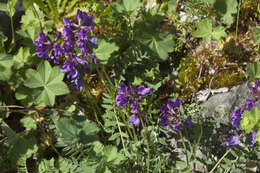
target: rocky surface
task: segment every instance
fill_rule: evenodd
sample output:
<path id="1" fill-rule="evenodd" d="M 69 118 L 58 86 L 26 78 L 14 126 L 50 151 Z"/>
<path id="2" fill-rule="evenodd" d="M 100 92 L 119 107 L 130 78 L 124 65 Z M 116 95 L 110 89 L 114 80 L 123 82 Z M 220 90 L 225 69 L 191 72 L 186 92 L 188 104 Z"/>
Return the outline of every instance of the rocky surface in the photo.
<path id="1" fill-rule="evenodd" d="M 248 82 L 246 82 L 242 84 L 234 87 L 228 90 L 227 88 L 226 88 L 215 90 L 208 91 L 210 90 L 199 91 L 203 94 L 198 93 L 197 96 L 197 100 L 201 101 L 202 100 L 203 102 L 200 106 L 204 107 L 203 116 L 206 117 L 210 117 L 215 116 L 216 120 L 226 125 L 228 125 L 231 119 L 233 113 L 236 107 L 244 107 L 245 100 L 248 99 L 252 99 L 252 96 L 249 89 L 248 88 Z M 202 99 L 204 93 L 204 100 Z M 217 91 L 219 92 L 214 92 Z"/>

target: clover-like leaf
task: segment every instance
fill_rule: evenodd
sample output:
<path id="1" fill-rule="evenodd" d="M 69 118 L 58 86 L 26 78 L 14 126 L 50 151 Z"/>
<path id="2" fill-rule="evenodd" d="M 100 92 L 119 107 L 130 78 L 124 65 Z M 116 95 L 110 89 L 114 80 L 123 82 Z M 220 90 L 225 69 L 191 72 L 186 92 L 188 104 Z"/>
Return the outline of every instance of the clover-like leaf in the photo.
<path id="1" fill-rule="evenodd" d="M 212 24 L 210 20 L 206 19 L 204 20 L 202 20 L 198 25 L 198 26 L 197 30 L 192 33 L 193 36 L 195 37 L 199 37 L 204 38 L 202 39 L 206 42 L 209 42 L 211 38 L 212 28 Z"/>
<path id="2" fill-rule="evenodd" d="M 198 29 L 191 34 L 195 37 L 199 37 L 203 38 L 203 39 L 207 44 L 211 39 L 212 37 L 217 40 L 218 40 L 222 37 L 226 37 L 225 28 L 221 26 L 215 27 L 213 27 L 212 22 L 208 19 L 203 19 L 198 25 Z"/>
<path id="3" fill-rule="evenodd" d="M 24 83 L 25 86 L 29 88 L 36 88 L 32 94 L 35 98 L 36 99 L 36 103 L 39 104 L 49 105 L 53 106 L 55 101 L 55 96 L 62 95 L 69 93 L 69 90 L 66 84 L 62 81 L 64 77 L 64 74 L 60 72 L 59 67 L 55 66 L 57 67 L 52 68 L 47 60 L 38 66 L 37 71 L 32 69 L 27 69 L 26 74 L 27 79 Z"/>
<path id="4" fill-rule="evenodd" d="M 108 61 L 112 53 L 120 49 L 119 48 L 115 43 L 106 42 L 105 40 L 100 40 L 98 44 L 99 45 L 97 49 L 95 49 L 95 54 L 97 58 L 101 64 L 107 64 Z"/>

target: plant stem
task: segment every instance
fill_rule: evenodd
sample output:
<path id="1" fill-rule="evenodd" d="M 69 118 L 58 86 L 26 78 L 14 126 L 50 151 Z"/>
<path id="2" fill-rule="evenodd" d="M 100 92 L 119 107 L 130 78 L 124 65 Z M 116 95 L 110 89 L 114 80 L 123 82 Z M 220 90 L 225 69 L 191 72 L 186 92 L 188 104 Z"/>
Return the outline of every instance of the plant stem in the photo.
<path id="1" fill-rule="evenodd" d="M 15 33 L 13 21 L 13 17 L 11 15 L 10 17 L 11 26 L 12 36 L 12 42 L 14 48 L 15 46 Z"/>
<path id="2" fill-rule="evenodd" d="M 150 165 L 150 150 L 149 143 L 147 135 L 147 132 L 143 121 L 141 117 L 140 116 L 141 123 L 143 127 L 143 128 L 145 131 L 145 138 L 147 146 L 148 157 L 147 168 L 147 173 L 151 172 L 149 171 Z"/>
<path id="3" fill-rule="evenodd" d="M 238 28 L 239 21 L 240 9 L 241 1 L 243 0 L 239 0 L 238 6 L 238 10 L 236 24 L 236 31 L 235 40 L 237 40 Z"/>
<path id="4" fill-rule="evenodd" d="M 119 123 L 115 110 L 114 111 L 114 115 L 116 119 L 118 128 L 119 130 L 120 135 L 123 147 L 125 155 L 127 156 L 127 154 L 124 143 L 122 135 L 122 133 Z"/>
<path id="5" fill-rule="evenodd" d="M 224 158 L 228 155 L 231 150 L 230 148 L 229 150 L 227 150 L 225 154 L 221 157 L 217 163 L 209 173 L 213 173 L 213 172 Z"/>
<path id="6" fill-rule="evenodd" d="M 37 18 L 38 18 L 41 30 L 42 33 L 43 31 L 43 29 L 41 20 L 39 15 L 36 9 L 35 8 L 34 4 L 31 6 L 33 7 L 33 11 Z"/>
<path id="7" fill-rule="evenodd" d="M 183 137 L 181 130 L 179 132 L 182 142 L 185 152 L 187 163 L 187 167 L 190 167 L 189 158 L 188 157 L 187 150 Z"/>

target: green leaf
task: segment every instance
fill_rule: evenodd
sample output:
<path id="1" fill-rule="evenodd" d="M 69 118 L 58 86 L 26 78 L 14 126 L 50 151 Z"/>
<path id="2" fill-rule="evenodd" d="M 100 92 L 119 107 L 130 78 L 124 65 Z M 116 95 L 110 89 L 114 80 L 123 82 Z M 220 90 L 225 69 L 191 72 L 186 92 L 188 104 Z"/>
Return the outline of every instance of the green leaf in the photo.
<path id="1" fill-rule="evenodd" d="M 11 69 L 13 65 L 13 57 L 11 55 L 5 54 L 0 53 L 0 82 L 1 80 L 4 81 L 8 81 L 10 78 L 12 74 L 12 69 Z"/>
<path id="2" fill-rule="evenodd" d="M 41 161 L 38 167 L 38 172 L 41 173 L 59 173 L 59 170 L 56 169 L 54 163 L 55 159 L 54 161 L 54 158 L 53 158 L 49 160 L 44 159 L 42 160 Z"/>
<path id="3" fill-rule="evenodd" d="M 258 28 L 254 28 L 253 32 L 254 30 L 254 34 L 253 39 L 256 44 L 260 43 L 260 27 Z"/>
<path id="4" fill-rule="evenodd" d="M 193 36 L 196 37 L 202 37 L 205 42 L 209 42 L 211 37 L 212 29 L 212 24 L 210 20 L 206 19 L 204 20 L 202 20 L 198 25 L 198 26 L 197 30 L 192 33 Z"/>
<path id="5" fill-rule="evenodd" d="M 0 33 L 0 52 L 5 52 L 5 44 L 4 44 L 8 39 L 4 34 Z"/>
<path id="6" fill-rule="evenodd" d="M 0 11 L 4 11 L 7 12 L 7 4 L 5 3 L 0 3 Z"/>
<path id="7" fill-rule="evenodd" d="M 53 23 L 53 21 L 47 20 L 46 20 L 45 16 L 38 6 L 35 6 L 36 12 L 37 10 L 37 16 L 34 12 L 32 8 L 27 9 L 25 13 L 25 15 L 23 15 L 21 21 L 22 25 L 21 27 L 22 31 L 25 31 L 30 37 L 30 39 L 34 41 L 38 37 L 40 32 L 42 31 L 41 26 L 43 27 L 43 32 L 46 33 L 52 31 Z"/>
<path id="8" fill-rule="evenodd" d="M 256 63 L 252 63 L 248 64 L 247 69 L 247 74 L 250 80 L 253 79 L 259 79 L 260 77 L 260 62 L 254 62 Z"/>
<path id="9" fill-rule="evenodd" d="M 175 44 L 175 43 L 173 39 L 173 35 L 172 34 L 168 32 L 164 32 L 156 34 L 148 33 L 144 33 L 137 38 L 138 41 L 145 46 L 152 52 L 158 55 L 161 60 L 166 60 L 168 57 L 168 53 L 172 52 L 174 48 Z"/>
<path id="10" fill-rule="evenodd" d="M 21 47 L 18 52 L 17 55 L 14 56 L 14 68 L 18 69 L 22 68 L 25 64 L 31 64 L 32 60 L 32 57 L 30 53 L 30 49 L 29 48 L 25 48 Z"/>
<path id="11" fill-rule="evenodd" d="M 116 2 L 111 4 L 111 8 L 115 11 L 119 13 L 130 12 L 138 10 L 142 5 L 142 3 L 138 0 L 119 0 Z"/>
<path id="12" fill-rule="evenodd" d="M 79 172 L 78 169 L 78 162 L 75 160 L 71 160 L 66 158 L 60 157 L 59 156 L 58 163 L 58 167 L 60 171 L 60 172 L 65 173 L 72 173 Z"/>
<path id="13" fill-rule="evenodd" d="M 48 61 L 45 61 L 39 65 L 37 69 L 37 71 L 32 69 L 27 69 L 26 74 L 27 79 L 24 83 L 25 86 L 29 88 L 39 88 L 38 90 L 34 90 L 33 94 L 36 100 L 36 103 L 39 104 L 49 105 L 53 106 L 55 101 L 55 96 L 62 95 L 69 93 L 69 90 L 65 83 L 62 81 L 64 77 L 64 74 L 59 71 L 59 67 L 55 66 L 57 67 L 52 68 L 49 63 Z"/>
<path id="14" fill-rule="evenodd" d="M 64 144 L 71 145 L 77 143 L 81 143 L 85 145 L 95 141 L 97 140 L 97 134 L 99 130 L 99 129 L 95 123 L 93 123 L 89 122 L 82 117 L 74 115 L 72 116 L 74 117 L 65 117 L 61 118 L 57 121 L 55 123 L 59 136 L 59 141 L 63 142 Z"/>
<path id="15" fill-rule="evenodd" d="M 168 3 L 168 8 L 167 13 L 170 14 L 171 14 L 176 11 L 176 9 L 178 5 L 176 0 L 169 0 Z"/>
<path id="16" fill-rule="evenodd" d="M 221 26 L 217 26 L 219 27 L 215 27 L 213 30 L 212 34 L 211 34 L 214 39 L 219 40 L 220 40 L 221 37 L 226 37 L 226 35 L 225 28 Z"/>
<path id="17" fill-rule="evenodd" d="M 11 17 L 13 17 L 15 13 L 15 8 L 14 8 L 17 2 L 17 0 L 9 0 L 7 4 L 7 14 Z"/>
<path id="18" fill-rule="evenodd" d="M 237 12 L 237 7 L 238 5 L 237 0 L 216 0 L 214 4 L 214 9 L 216 10 L 217 14 L 221 16 L 221 21 L 226 24 L 230 26 L 233 22 L 234 20 L 232 14 L 233 14 Z"/>
<path id="19" fill-rule="evenodd" d="M 240 124 L 242 129 L 243 129 L 247 132 L 245 133 L 249 133 L 253 130 L 259 130 L 260 126 L 260 108 L 258 107 L 254 107 L 256 108 L 253 108 L 249 111 L 245 110 L 242 116 L 242 119 Z"/>
<path id="20" fill-rule="evenodd" d="M 20 121 L 23 125 L 27 131 L 34 130 L 36 130 L 37 126 L 37 125 L 34 119 L 29 116 L 24 116 L 26 117 L 23 117 Z"/>
<path id="21" fill-rule="evenodd" d="M 217 40 L 218 40 L 222 37 L 226 37 L 225 28 L 221 26 L 215 27 L 213 28 L 212 22 L 208 19 L 203 19 L 198 25 L 198 26 L 197 30 L 192 33 L 192 34 L 194 37 L 203 38 L 203 39 L 207 44 L 211 39 L 212 37 Z"/>
<path id="22" fill-rule="evenodd" d="M 97 58 L 100 62 L 100 63 L 104 64 L 108 64 L 107 63 L 112 53 L 118 50 L 119 50 L 119 48 L 115 43 L 111 43 L 107 42 L 104 40 L 99 40 L 101 41 L 97 44 L 99 45 L 97 49 L 95 50 L 94 51 Z"/>

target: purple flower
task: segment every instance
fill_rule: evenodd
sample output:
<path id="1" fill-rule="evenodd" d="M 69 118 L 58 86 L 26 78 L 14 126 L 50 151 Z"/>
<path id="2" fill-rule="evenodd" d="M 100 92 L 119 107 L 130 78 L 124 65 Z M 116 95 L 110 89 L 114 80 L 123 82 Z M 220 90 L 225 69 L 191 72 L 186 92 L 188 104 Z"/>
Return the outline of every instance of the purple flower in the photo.
<path id="1" fill-rule="evenodd" d="M 59 61 L 60 55 L 61 57 L 64 53 L 64 51 L 61 47 L 60 44 L 54 44 L 53 47 L 54 55 L 49 58 L 49 60 L 53 61 L 55 64 L 59 64 L 60 62 Z"/>
<path id="2" fill-rule="evenodd" d="M 188 117 L 185 122 L 186 124 L 186 126 L 190 131 L 192 128 L 193 123 L 191 118 L 189 117 Z"/>
<path id="3" fill-rule="evenodd" d="M 168 117 L 171 116 L 175 116 L 175 115 L 177 112 L 179 108 L 182 101 L 182 99 L 178 98 L 175 99 L 170 101 L 169 101 L 165 104 L 162 105 L 160 109 L 162 116 L 160 117 L 161 119 L 160 125 L 162 126 L 166 126 L 166 125 L 170 124 L 170 121 L 168 121 Z"/>
<path id="4" fill-rule="evenodd" d="M 88 16 L 86 13 L 79 10 L 78 9 L 76 16 L 76 20 L 78 21 L 78 25 L 81 26 L 86 26 L 87 30 L 92 30 L 95 25 L 95 23 L 93 21 L 93 16 Z"/>
<path id="5" fill-rule="evenodd" d="M 78 91 L 77 90 L 81 91 L 83 88 L 84 81 L 77 78 L 73 81 L 72 80 L 71 87 L 72 89 L 73 87 L 74 91 Z"/>
<path id="6" fill-rule="evenodd" d="M 229 148 L 240 144 L 240 136 L 232 136 L 232 137 L 228 139 L 225 143 L 227 146 Z"/>
<path id="7" fill-rule="evenodd" d="M 123 94 L 128 95 L 129 92 L 128 87 L 127 85 L 123 84 L 121 84 L 119 89 L 118 87 L 117 90 L 119 94 Z"/>
<path id="8" fill-rule="evenodd" d="M 162 114 L 165 115 L 169 115 L 174 116 L 178 110 L 180 106 L 182 99 L 178 98 L 167 102 L 166 104 L 162 105 L 161 109 L 160 109 Z"/>
<path id="9" fill-rule="evenodd" d="M 160 120 L 159 125 L 164 127 L 170 124 L 171 123 L 170 120 L 166 119 L 168 118 L 164 118 Z"/>
<path id="10" fill-rule="evenodd" d="M 138 114 L 140 113 L 139 108 L 139 103 L 135 101 L 134 100 L 131 104 L 132 107 L 131 112 L 131 113 Z"/>
<path id="11" fill-rule="evenodd" d="M 236 129 L 240 129 L 240 122 L 242 119 L 242 117 L 241 117 L 243 113 L 244 110 L 243 109 L 238 107 L 239 108 L 235 108 L 237 109 L 233 112 L 232 116 L 231 123 Z"/>
<path id="12" fill-rule="evenodd" d="M 251 147 L 255 146 L 253 145 L 258 141 L 256 139 L 257 135 L 257 131 L 251 131 L 251 133 L 246 137 L 248 137 L 246 143 L 247 144 Z"/>
<path id="13" fill-rule="evenodd" d="M 63 21 L 65 25 L 63 28 L 63 36 L 64 40 L 68 41 L 71 45 L 74 45 L 75 44 L 75 40 L 74 31 L 76 29 L 68 19 L 64 18 L 63 17 Z"/>
<path id="14" fill-rule="evenodd" d="M 78 77 L 78 73 L 77 66 L 78 64 L 75 62 L 67 59 L 65 64 L 61 66 L 61 70 L 59 71 L 64 72 L 68 73 L 66 74 L 68 79 L 76 79 Z"/>
<path id="15" fill-rule="evenodd" d="M 172 127 L 175 131 L 179 131 L 180 130 L 180 126 L 181 124 L 182 123 L 178 122 L 177 123 L 172 125 Z"/>
<path id="16" fill-rule="evenodd" d="M 43 57 L 48 57 L 50 52 L 52 48 L 52 43 L 50 39 L 47 35 L 42 32 L 40 32 L 39 36 L 37 38 L 34 42 L 34 46 L 35 45 L 37 46 L 36 50 L 37 56 L 42 58 Z"/>
<path id="17" fill-rule="evenodd" d="M 127 99 L 125 95 L 126 94 L 119 94 L 121 95 L 117 95 L 116 98 L 116 103 L 118 107 L 125 107 L 127 104 Z"/>
<path id="18" fill-rule="evenodd" d="M 249 112 L 252 108 L 256 107 L 256 103 L 254 101 L 247 99 L 245 100 L 246 108 Z"/>
<path id="19" fill-rule="evenodd" d="M 137 89 L 137 94 L 143 96 L 144 96 L 150 93 L 152 89 L 153 88 L 145 88 L 145 86 L 144 85 L 140 85 Z"/>
<path id="20" fill-rule="evenodd" d="M 130 116 L 129 119 L 128 124 L 129 124 L 133 123 L 135 126 L 139 126 L 140 122 L 140 119 L 134 114 Z"/>

